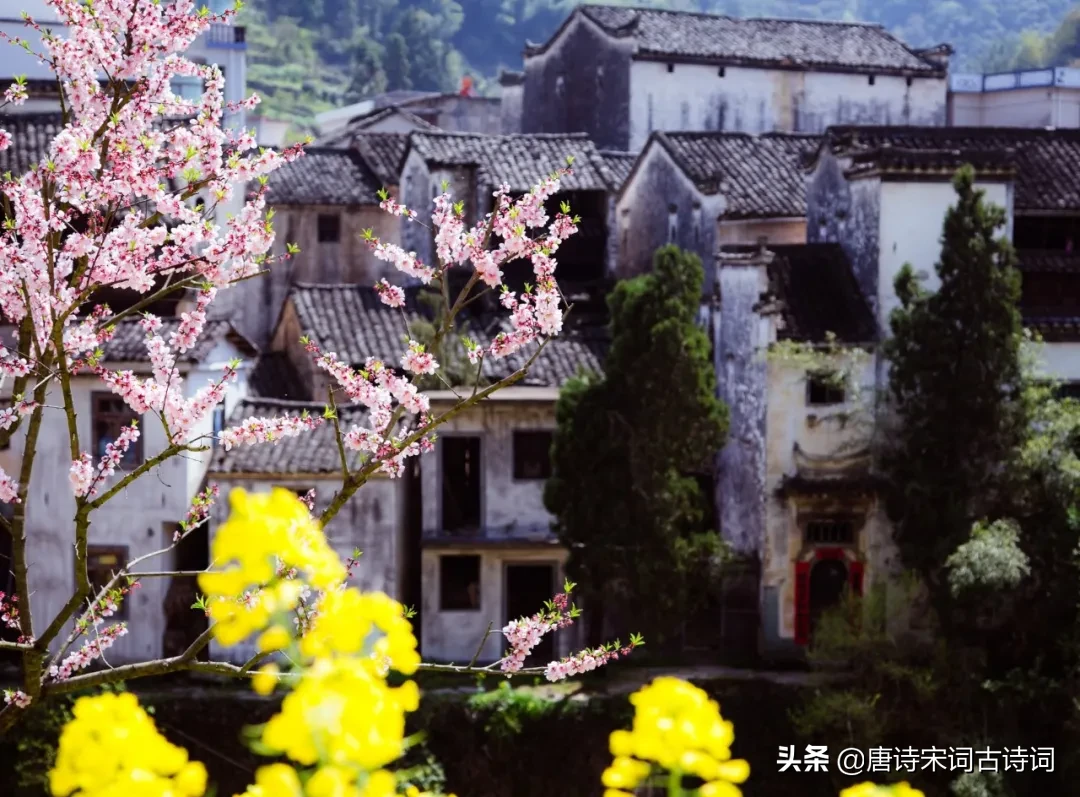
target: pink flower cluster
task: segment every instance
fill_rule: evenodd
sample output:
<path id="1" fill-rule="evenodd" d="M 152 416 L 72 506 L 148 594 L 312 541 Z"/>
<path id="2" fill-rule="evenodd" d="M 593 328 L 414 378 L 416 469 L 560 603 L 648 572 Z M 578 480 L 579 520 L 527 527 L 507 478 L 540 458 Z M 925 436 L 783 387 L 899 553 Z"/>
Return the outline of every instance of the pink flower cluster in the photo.
<path id="1" fill-rule="evenodd" d="M 633 644 L 619 648 L 617 643 L 613 646 L 586 649 L 561 660 L 550 662 L 545 669 L 545 676 L 549 682 L 554 682 L 591 671 L 623 656 L 629 655 L 634 648 Z"/>
<path id="2" fill-rule="evenodd" d="M 19 617 L 18 596 L 14 594 L 7 595 L 2 591 L 0 591 L 0 623 L 10 629 L 20 631 L 20 636 L 18 640 L 21 643 L 26 643 L 30 641 L 25 635 L 21 635 L 21 628 Z"/>
<path id="3" fill-rule="evenodd" d="M 48 671 L 49 676 L 57 680 L 66 680 L 75 673 L 87 667 L 97 659 L 121 637 L 128 633 L 126 623 L 120 623 L 101 630 L 96 638 L 89 640 L 78 650 L 70 654 L 58 665 L 52 665 Z"/>
<path id="4" fill-rule="evenodd" d="M 97 485 L 112 476 L 127 451 L 140 435 L 135 421 L 123 428 L 119 437 L 106 445 L 105 453 L 102 457 L 95 475 L 91 456 L 87 453 L 82 453 L 79 459 L 73 461 L 68 475 L 76 497 L 94 496 L 97 491 Z"/>
<path id="5" fill-rule="evenodd" d="M 276 443 L 287 437 L 295 437 L 306 431 L 311 431 L 322 424 L 323 419 L 306 415 L 269 418 L 250 417 L 237 426 L 223 430 L 218 436 L 227 451 L 236 446 L 264 443 Z"/>
<path id="6" fill-rule="evenodd" d="M 174 532 L 173 543 L 177 542 L 186 534 L 206 521 L 214 503 L 219 496 L 220 490 L 218 484 L 211 484 L 198 494 L 193 500 L 185 518 L 180 524 L 179 529 Z"/>
<path id="7" fill-rule="evenodd" d="M 404 306 L 405 300 L 405 294 L 402 288 L 398 286 L 392 285 L 385 279 L 381 279 L 374 287 L 382 302 L 388 306 L 394 308 L 399 308 Z"/>
<path id="8" fill-rule="evenodd" d="M 523 668 L 525 660 L 545 634 L 553 630 L 571 625 L 573 621 L 574 611 L 569 602 L 569 591 L 557 594 L 548 604 L 545 610 L 532 616 L 512 621 L 501 630 L 510 646 L 510 651 L 502 661 L 501 668 L 503 672 L 511 673 L 519 671 Z"/>
<path id="9" fill-rule="evenodd" d="M 25 709 L 31 704 L 31 698 L 25 693 L 20 690 L 9 690 L 4 690 L 4 702 L 8 705 L 13 705 L 18 708 Z"/>
<path id="10" fill-rule="evenodd" d="M 410 339 L 407 350 L 401 360 L 402 366 L 405 370 L 415 374 L 433 374 L 439 366 L 433 355 L 425 351 L 424 346 Z"/>

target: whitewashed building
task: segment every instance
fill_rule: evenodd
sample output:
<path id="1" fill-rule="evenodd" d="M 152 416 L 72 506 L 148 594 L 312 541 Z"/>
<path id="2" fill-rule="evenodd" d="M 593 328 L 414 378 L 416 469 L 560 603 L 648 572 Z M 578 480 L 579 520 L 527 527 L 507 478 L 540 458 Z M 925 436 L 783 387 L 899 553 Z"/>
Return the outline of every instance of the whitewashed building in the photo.
<path id="1" fill-rule="evenodd" d="M 1008 127 L 1074 129 L 1080 127 L 1080 69 L 1073 67 L 1054 67 L 988 74 L 966 73 L 949 75 L 948 124 L 954 126 Z"/>
<path id="2" fill-rule="evenodd" d="M 831 124 L 901 124 L 944 125 L 946 120 L 946 63 L 951 50 L 946 44 L 929 50 L 914 50 L 875 24 L 738 18 L 678 11 L 581 4 L 546 43 L 526 46 L 521 133 L 587 133 L 601 148 L 639 152 L 653 131 L 821 132 Z"/>

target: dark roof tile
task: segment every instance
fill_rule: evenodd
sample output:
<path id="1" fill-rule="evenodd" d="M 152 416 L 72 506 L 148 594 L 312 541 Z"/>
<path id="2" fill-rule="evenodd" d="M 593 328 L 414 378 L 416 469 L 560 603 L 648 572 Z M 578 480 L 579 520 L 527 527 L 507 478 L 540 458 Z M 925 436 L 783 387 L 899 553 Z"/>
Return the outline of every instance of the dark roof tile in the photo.
<path id="1" fill-rule="evenodd" d="M 404 156 L 408 146 L 409 134 L 397 133 L 365 133 L 356 133 L 352 139 L 352 145 L 368 167 L 380 182 L 382 187 L 396 186 L 399 182 Z"/>
<path id="2" fill-rule="evenodd" d="M 726 16 L 647 8 L 595 5 L 581 5 L 577 10 L 615 37 L 633 39 L 638 55 L 759 66 L 803 67 L 873 72 L 895 72 L 944 76 L 945 68 L 932 62 L 890 34 L 880 25 L 809 20 L 763 19 L 742 19 Z M 542 51 L 546 46 L 527 48 L 527 53 Z"/>
<path id="3" fill-rule="evenodd" d="M 314 429 L 276 442 L 236 446 L 227 452 L 222 445 L 216 452 L 210 466 L 210 473 L 217 476 L 257 474 L 261 475 L 274 474 L 283 476 L 298 475 L 333 475 L 341 472 L 341 463 L 332 423 L 324 422 Z M 259 398 L 246 399 L 239 404 L 229 418 L 229 426 L 236 426 L 251 418 L 297 417 L 306 412 L 313 417 L 322 417 L 325 405 L 316 403 Z M 354 406 L 338 407 L 338 416 L 343 426 L 363 421 L 364 409 Z M 350 469 L 360 463 L 360 452 L 348 452 Z"/>
<path id="4" fill-rule="evenodd" d="M 248 387 L 249 395 L 260 398 L 305 401 L 311 401 L 310 391 L 291 362 L 286 352 L 262 352 L 257 358 L 248 377 Z"/>
<path id="5" fill-rule="evenodd" d="M 0 129 L 6 130 L 12 137 L 11 147 L 0 153 L 0 174 L 10 172 L 16 176 L 24 174 L 45 159 L 53 140 L 63 127 L 62 116 L 56 112 L 49 114 L 22 114 L 0 115 Z"/>
<path id="6" fill-rule="evenodd" d="M 821 136 L 775 133 L 760 135 L 708 132 L 654 134 L 689 178 L 705 193 L 719 193 L 727 199 L 725 218 L 797 217 L 806 216 L 805 174 L 802 167 L 803 159 L 820 144 Z"/>
<path id="7" fill-rule="evenodd" d="M 411 146 L 429 165 L 478 167 L 483 183 L 491 186 L 508 185 L 511 191 L 526 191 L 558 169 L 566 166 L 567 157 L 574 157 L 573 174 L 562 181 L 563 190 L 613 190 L 614 179 L 595 145 L 583 134 L 523 134 L 499 136 L 461 133 L 411 133 Z"/>
<path id="8" fill-rule="evenodd" d="M 613 189 L 618 190 L 622 188 L 630 174 L 637 159 L 636 153 L 601 150 L 600 154 L 609 171 Z"/>
<path id="9" fill-rule="evenodd" d="M 283 166 L 270 176 L 267 203 L 271 205 L 378 205 L 377 192 L 381 186 L 376 176 L 366 165 L 358 153 L 343 149 L 307 148 L 304 153 L 294 161 Z"/>
<path id="10" fill-rule="evenodd" d="M 1073 177 L 1080 169 L 1080 130 L 1056 130 L 1013 128 L 918 127 L 866 127 L 838 126 L 826 130 L 822 145 L 838 157 L 849 157 L 890 147 L 906 151 L 982 153 L 1010 153 L 1016 169 L 1014 207 L 1017 212 L 1080 210 L 1080 184 Z"/>
<path id="11" fill-rule="evenodd" d="M 206 323 L 204 330 L 197 340 L 195 346 L 183 354 L 177 354 L 177 361 L 194 364 L 203 362 L 221 342 L 229 342 L 236 346 L 244 355 L 253 356 L 258 352 L 255 346 L 238 332 L 229 321 L 211 320 Z M 146 333 L 139 319 L 124 319 L 117 323 L 114 336 L 103 348 L 104 360 L 108 362 L 150 362 L 146 344 Z M 179 318 L 162 319 L 162 327 L 158 334 L 168 342 L 171 334 L 180 324 Z"/>

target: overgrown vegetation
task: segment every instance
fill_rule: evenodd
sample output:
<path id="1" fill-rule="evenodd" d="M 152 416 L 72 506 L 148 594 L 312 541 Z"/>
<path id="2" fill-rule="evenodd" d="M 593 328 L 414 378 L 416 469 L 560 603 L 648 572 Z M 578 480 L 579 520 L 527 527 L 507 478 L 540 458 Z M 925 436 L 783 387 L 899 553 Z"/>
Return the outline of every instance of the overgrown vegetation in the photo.
<path id="1" fill-rule="evenodd" d="M 681 621 L 693 611 L 720 560 L 722 548 L 710 520 L 712 497 L 707 481 L 695 475 L 711 471 L 711 459 L 727 437 L 727 410 L 714 394 L 715 379 L 707 336 L 696 321 L 704 274 L 697 256 L 667 245 L 655 254 L 653 273 L 618 283 L 610 297 L 612 341 L 603 376 L 581 375 L 565 385 L 556 408 L 557 424 L 552 453 L 553 473 L 545 488 L 545 504 L 555 517 L 555 532 L 572 553 L 567 572 L 584 588 L 591 636 L 606 619 L 619 625 L 618 614 L 643 633 L 651 645 L 678 637 Z"/>

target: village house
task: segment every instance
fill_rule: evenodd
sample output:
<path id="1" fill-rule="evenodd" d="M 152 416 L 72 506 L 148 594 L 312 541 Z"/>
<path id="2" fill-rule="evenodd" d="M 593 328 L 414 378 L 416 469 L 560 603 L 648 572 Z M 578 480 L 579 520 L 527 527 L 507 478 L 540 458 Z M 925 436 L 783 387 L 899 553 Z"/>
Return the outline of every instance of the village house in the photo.
<path id="1" fill-rule="evenodd" d="M 316 119 L 321 138 L 333 138 L 347 132 L 365 129 L 384 132 L 403 132 L 402 127 L 417 129 L 408 125 L 415 123 L 450 132 L 497 134 L 502 132 L 502 114 L 499 98 L 478 96 L 473 93 L 470 78 L 464 78 L 459 93 L 447 93 L 407 90 L 391 91 L 356 103 L 319 114 Z"/>
<path id="2" fill-rule="evenodd" d="M 1073 67 L 1055 67 L 1043 69 L 1032 69 L 990 74 L 955 73 L 949 76 L 948 121 L 949 126 L 1018 127 L 1072 129 L 1080 127 L 1080 69 Z"/>
<path id="3" fill-rule="evenodd" d="M 587 133 L 599 148 L 639 152 L 653 131 L 820 132 L 832 124 L 899 124 L 944 125 L 946 116 L 948 45 L 920 51 L 909 47 L 875 24 L 737 18 L 679 11 L 594 5 L 578 6 L 546 43 L 525 47 L 521 133 Z"/>
<path id="4" fill-rule="evenodd" d="M 87 552 L 87 568 L 93 590 L 101 589 L 116 571 L 148 553 L 168 548 L 195 495 L 202 489 L 215 444 L 212 436 L 224 428 L 226 417 L 247 392 L 248 366 L 241 362 L 236 381 L 230 384 L 223 402 L 190 432 L 203 449 L 172 457 L 125 488 L 91 515 Z M 52 410 L 42 425 L 35 450 L 34 481 L 26 505 L 27 559 L 33 586 L 32 619 L 39 629 L 56 615 L 74 592 L 74 534 L 75 500 L 69 478 L 72 459 L 67 425 L 59 410 Z M 128 450 L 116 472 L 98 491 L 103 492 L 167 447 L 166 432 L 160 420 L 152 415 L 139 416 L 96 375 L 81 371 L 71 382 L 81 450 L 90 452 L 96 461 L 131 421 L 138 420 L 141 436 Z M 170 577 L 142 577 L 139 587 L 122 605 L 116 619 L 128 622 L 129 632 L 110 649 L 109 661 L 116 662 L 162 657 L 170 627 L 168 606 Z M 183 395 L 188 399 L 212 380 L 221 380 L 230 361 L 249 361 L 255 352 L 251 344 L 225 322 L 211 320 L 194 348 L 177 357 L 177 367 L 184 378 Z M 104 366 L 116 370 L 130 370 L 144 379 L 151 371 L 145 333 L 138 320 L 120 321 L 115 335 L 104 349 Z M 141 563 L 132 570 L 143 574 L 206 567 L 205 533 L 200 540 L 193 537 L 174 550 Z M 19 473 L 26 429 L 16 433 L 8 450 L 0 452 L 0 463 L 8 473 Z M 58 387 L 50 391 L 46 404 L 56 407 L 64 405 Z M 179 321 L 164 317 L 162 333 L 166 340 Z M 189 600 L 183 612 L 191 615 Z"/>
<path id="5" fill-rule="evenodd" d="M 760 134 L 705 132 L 653 132 L 615 198 L 618 223 L 618 277 L 625 278 L 650 270 L 653 252 L 669 242 L 698 255 L 704 264 L 711 264 L 718 247 L 736 244 L 755 244 L 763 238 L 770 244 L 794 244 L 806 242 L 805 180 L 800 159 L 815 148 L 821 137 L 807 134 L 768 133 Z M 712 268 L 707 268 L 705 294 L 712 293 Z"/>

